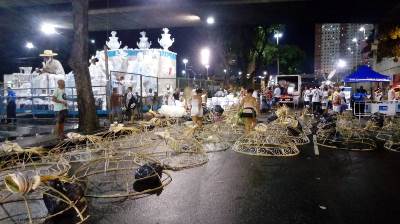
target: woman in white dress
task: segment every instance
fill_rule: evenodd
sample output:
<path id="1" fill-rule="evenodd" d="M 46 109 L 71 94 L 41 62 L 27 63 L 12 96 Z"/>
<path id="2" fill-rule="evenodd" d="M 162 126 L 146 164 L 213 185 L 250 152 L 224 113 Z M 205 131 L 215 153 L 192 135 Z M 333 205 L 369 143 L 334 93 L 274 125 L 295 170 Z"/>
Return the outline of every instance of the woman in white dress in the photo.
<path id="1" fill-rule="evenodd" d="M 191 105 L 191 114 L 192 120 L 195 125 L 199 127 L 202 127 L 203 107 L 202 109 L 202 99 L 201 94 L 202 96 L 202 90 L 197 88 L 196 93 L 192 98 Z"/>

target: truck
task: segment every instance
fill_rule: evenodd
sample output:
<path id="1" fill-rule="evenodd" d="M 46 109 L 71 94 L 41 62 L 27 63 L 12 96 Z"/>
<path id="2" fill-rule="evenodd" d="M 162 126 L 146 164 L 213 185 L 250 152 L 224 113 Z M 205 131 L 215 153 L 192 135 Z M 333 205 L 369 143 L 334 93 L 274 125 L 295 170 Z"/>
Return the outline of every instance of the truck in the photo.
<path id="1" fill-rule="evenodd" d="M 282 94 L 280 102 L 285 103 L 297 105 L 299 101 L 301 95 L 302 85 L 302 81 L 301 75 L 276 75 L 271 78 L 269 82 L 269 86 L 272 86 L 278 83 L 281 88 L 281 92 Z"/>

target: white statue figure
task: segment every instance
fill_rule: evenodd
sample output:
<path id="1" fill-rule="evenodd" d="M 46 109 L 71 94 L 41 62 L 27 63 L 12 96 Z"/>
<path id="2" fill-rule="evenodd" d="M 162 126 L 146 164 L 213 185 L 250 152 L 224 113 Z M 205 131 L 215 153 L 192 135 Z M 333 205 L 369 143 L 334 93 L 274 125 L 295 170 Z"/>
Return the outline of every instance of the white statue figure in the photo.
<path id="1" fill-rule="evenodd" d="M 161 41 L 159 38 L 158 40 L 158 44 L 159 42 L 160 46 L 162 46 L 164 50 L 168 50 L 169 46 L 170 48 L 174 42 L 174 38 L 171 39 L 171 34 L 167 33 L 169 32 L 169 29 L 167 28 L 163 28 L 164 33 L 160 35 L 162 36 Z"/>
<path id="2" fill-rule="evenodd" d="M 118 43 L 118 37 L 116 37 L 117 32 L 116 31 L 112 31 L 111 34 L 112 36 L 109 37 L 109 41 L 106 41 L 106 45 L 112 50 L 119 49 L 122 43 L 121 42 L 120 40 Z"/>
<path id="3" fill-rule="evenodd" d="M 147 32 L 143 31 L 141 32 L 140 33 L 141 37 L 140 38 L 140 42 L 137 42 L 137 45 L 139 49 L 149 49 L 151 45 L 151 40 L 149 43 L 148 38 L 147 36 L 146 38 L 146 33 Z"/>

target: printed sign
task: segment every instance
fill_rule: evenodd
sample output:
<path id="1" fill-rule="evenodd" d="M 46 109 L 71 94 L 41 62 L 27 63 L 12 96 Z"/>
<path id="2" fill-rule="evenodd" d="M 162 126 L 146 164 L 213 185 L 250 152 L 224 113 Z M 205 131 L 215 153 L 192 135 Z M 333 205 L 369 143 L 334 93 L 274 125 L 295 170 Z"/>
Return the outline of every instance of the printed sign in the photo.
<path id="1" fill-rule="evenodd" d="M 379 111 L 388 111 L 388 106 L 379 106 Z"/>

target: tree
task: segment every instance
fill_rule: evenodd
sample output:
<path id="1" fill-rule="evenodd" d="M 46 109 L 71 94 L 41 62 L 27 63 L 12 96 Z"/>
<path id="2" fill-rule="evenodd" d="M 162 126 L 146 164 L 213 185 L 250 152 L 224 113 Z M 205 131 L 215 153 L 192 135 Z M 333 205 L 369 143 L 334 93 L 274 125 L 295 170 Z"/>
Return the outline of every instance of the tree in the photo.
<path id="1" fill-rule="evenodd" d="M 95 131 L 98 127 L 98 120 L 96 114 L 95 102 L 92 90 L 91 80 L 88 65 L 88 57 L 89 59 L 88 50 L 88 14 L 89 4 L 88 0 L 72 0 L 73 25 L 74 31 L 74 40 L 70 59 L 69 63 L 75 74 L 75 82 L 77 93 L 77 99 L 79 114 L 79 130 L 85 133 L 89 133 Z"/>
<path id="2" fill-rule="evenodd" d="M 400 25 L 392 24 L 383 24 L 379 26 L 379 34 L 378 39 L 379 41 L 378 46 L 378 50 L 377 55 L 378 61 L 382 60 L 382 58 L 387 57 L 394 57 L 395 62 L 396 60 L 397 62 L 399 57 L 400 59 Z"/>
<path id="3" fill-rule="evenodd" d="M 305 53 L 299 47 L 292 45 L 283 45 L 279 52 L 280 60 L 280 68 L 283 74 L 298 74 L 300 71 L 300 67 L 304 61 L 305 57 Z"/>

